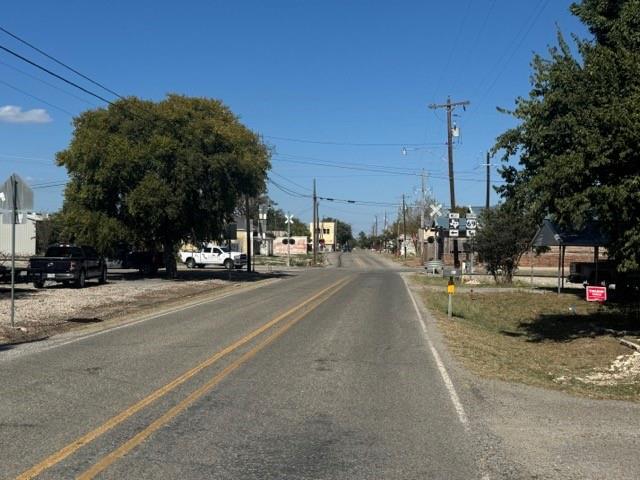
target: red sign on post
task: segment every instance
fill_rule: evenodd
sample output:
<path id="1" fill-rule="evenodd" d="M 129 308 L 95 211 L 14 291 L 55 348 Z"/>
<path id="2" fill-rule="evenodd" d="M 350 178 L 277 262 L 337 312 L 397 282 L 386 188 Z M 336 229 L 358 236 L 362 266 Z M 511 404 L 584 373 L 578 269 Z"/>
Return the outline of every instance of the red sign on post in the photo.
<path id="1" fill-rule="evenodd" d="M 589 301 L 603 302 L 607 300 L 607 291 L 606 287 L 598 286 L 586 286 L 586 300 Z"/>

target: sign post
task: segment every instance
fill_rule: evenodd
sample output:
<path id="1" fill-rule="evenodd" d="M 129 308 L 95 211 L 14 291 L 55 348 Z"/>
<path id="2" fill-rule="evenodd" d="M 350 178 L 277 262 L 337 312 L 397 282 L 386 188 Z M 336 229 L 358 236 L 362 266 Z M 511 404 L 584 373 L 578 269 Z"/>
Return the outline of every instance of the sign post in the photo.
<path id="1" fill-rule="evenodd" d="M 15 327 L 15 251 L 16 223 L 23 223 L 26 219 L 26 215 L 21 214 L 33 209 L 33 192 L 19 176 L 14 173 L 0 186 L 0 210 L 2 214 L 3 223 L 12 223 L 11 262 L 11 310 L 10 314 L 11 322 L 11 326 Z"/>
<path id="2" fill-rule="evenodd" d="M 449 279 L 447 287 L 448 299 L 448 318 L 452 318 L 452 301 L 453 295 L 455 292 L 455 285 L 452 275 Z"/>
<path id="3" fill-rule="evenodd" d="M 288 237 L 287 240 L 287 267 L 290 267 L 290 254 L 291 232 L 291 225 L 293 217 L 293 216 L 289 214 L 289 211 L 285 217 L 285 222 L 287 225 L 287 233 Z"/>

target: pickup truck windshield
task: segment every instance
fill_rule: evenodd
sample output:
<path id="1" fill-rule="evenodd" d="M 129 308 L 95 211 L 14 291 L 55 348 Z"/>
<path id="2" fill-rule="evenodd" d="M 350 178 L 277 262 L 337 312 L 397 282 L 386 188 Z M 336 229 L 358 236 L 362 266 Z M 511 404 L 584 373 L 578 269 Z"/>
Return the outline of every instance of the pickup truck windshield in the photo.
<path id="1" fill-rule="evenodd" d="M 47 257 L 83 257 L 82 250 L 78 247 L 55 246 L 53 247 L 49 247 L 46 252 Z"/>

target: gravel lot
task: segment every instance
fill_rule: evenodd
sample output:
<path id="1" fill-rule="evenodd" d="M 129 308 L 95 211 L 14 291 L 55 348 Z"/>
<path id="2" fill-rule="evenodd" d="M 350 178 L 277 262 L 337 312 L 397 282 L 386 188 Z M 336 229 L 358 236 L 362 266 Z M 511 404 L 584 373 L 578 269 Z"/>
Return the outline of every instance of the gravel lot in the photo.
<path id="1" fill-rule="evenodd" d="M 110 318 L 156 305 L 160 302 L 182 299 L 188 296 L 221 288 L 235 283 L 222 278 L 221 272 L 212 271 L 196 279 L 183 279 L 171 281 L 158 278 L 145 279 L 111 280 L 105 286 L 91 280 L 83 290 L 55 284 L 47 284 L 47 288 L 39 290 L 30 285 L 21 284 L 16 286 L 15 322 L 18 329 L 10 329 L 10 289 L 6 286 L 0 287 L 0 343 L 29 340 L 67 329 L 74 324 L 98 322 Z"/>

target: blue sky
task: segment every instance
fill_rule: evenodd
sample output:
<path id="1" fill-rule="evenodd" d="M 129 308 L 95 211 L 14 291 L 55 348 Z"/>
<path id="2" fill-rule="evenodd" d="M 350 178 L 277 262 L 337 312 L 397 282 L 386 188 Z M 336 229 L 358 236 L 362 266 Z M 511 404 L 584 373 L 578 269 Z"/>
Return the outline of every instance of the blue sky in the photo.
<path id="1" fill-rule="evenodd" d="M 495 106 L 512 107 L 516 96 L 528 94 L 532 52 L 546 53 L 547 46 L 555 44 L 556 30 L 587 36 L 582 25 L 569 12 L 569 0 L 350 1 L 165 1 L 57 2 L 24 0 L 3 5 L 2 26 L 121 94 L 160 100 L 168 92 L 219 98 L 275 148 L 272 179 L 295 192 L 307 194 L 315 176 L 320 196 L 379 202 L 386 205 L 360 205 L 321 201 L 320 215 L 337 217 L 353 224 L 354 231 L 370 231 L 375 215 L 394 217 L 403 192 L 413 202 L 421 179 L 414 175 L 391 175 L 382 171 L 356 170 L 294 162 L 338 163 L 343 166 L 377 165 L 413 173 L 425 169 L 429 190 L 445 205 L 449 203 L 446 156 L 446 122 L 444 112 L 427 109 L 429 103 L 443 103 L 448 97 L 472 102 L 465 112 L 459 108 L 454 119 L 461 133 L 455 148 L 456 194 L 457 204 L 484 204 L 484 155 L 499 134 L 514 123 L 512 119 L 495 111 Z M 54 154 L 67 146 L 72 133 L 71 116 L 102 103 L 0 51 L 0 181 L 15 171 L 34 185 L 65 181 L 65 171 L 53 164 Z M 270 196 L 284 209 L 307 221 L 311 218 L 311 200 L 289 195 L 270 185 Z M 0 43 L 98 92 L 97 89 L 0 32 Z M 36 209 L 55 212 L 62 204 L 63 186 L 35 189 Z M 424 144 L 402 156 L 401 145 Z M 292 141 L 283 138 L 306 140 L 319 143 Z"/>

